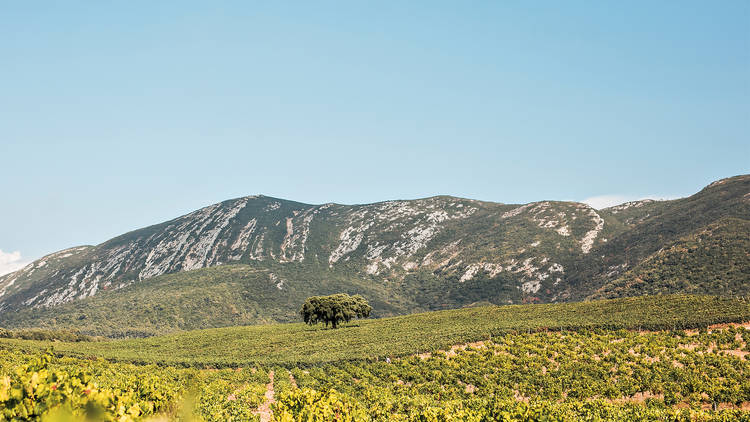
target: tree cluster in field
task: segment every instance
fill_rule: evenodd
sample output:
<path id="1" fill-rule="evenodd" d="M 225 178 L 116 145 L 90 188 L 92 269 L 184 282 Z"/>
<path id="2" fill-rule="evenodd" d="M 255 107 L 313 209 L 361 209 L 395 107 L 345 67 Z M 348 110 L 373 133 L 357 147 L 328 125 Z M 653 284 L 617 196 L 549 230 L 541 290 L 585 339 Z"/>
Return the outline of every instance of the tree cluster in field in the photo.
<path id="1" fill-rule="evenodd" d="M 315 296 L 308 298 L 302 306 L 300 313 L 305 323 L 312 325 L 320 322 L 324 323 L 327 327 L 329 323 L 335 330 L 341 322 L 349 322 L 354 318 L 368 318 L 372 309 L 365 298 L 360 295 L 351 296 L 342 293 L 326 296 Z"/>

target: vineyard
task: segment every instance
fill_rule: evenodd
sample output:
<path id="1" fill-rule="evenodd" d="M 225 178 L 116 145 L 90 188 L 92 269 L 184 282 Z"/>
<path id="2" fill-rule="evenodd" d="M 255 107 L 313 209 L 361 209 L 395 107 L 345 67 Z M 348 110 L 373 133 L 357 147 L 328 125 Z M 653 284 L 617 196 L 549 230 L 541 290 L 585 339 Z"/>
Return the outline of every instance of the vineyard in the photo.
<path id="1" fill-rule="evenodd" d="M 299 389 L 286 386 L 274 407 L 281 420 L 306 420 L 315 415 L 332 415 L 338 411 L 351 416 L 352 420 L 397 421 L 428 420 L 432 421 L 455 420 L 486 421 L 491 420 L 608 420 L 750 420 L 750 364 L 747 359 L 750 330 L 734 327 L 710 332 L 644 332 L 599 330 L 564 333 L 515 334 L 450 349 L 446 352 L 361 364 L 342 363 L 307 369 L 292 369 L 290 373 Z"/>
<path id="2" fill-rule="evenodd" d="M 672 296 L 571 304 L 476 308 L 357 322 L 334 331 L 291 324 L 200 331 L 147 339 L 89 342 L 43 341 L 9 338 L 0 340 L 0 420 L 156 420 L 397 421 L 670 420 L 750 421 L 750 326 L 736 323 L 750 321 L 748 305 L 740 301 L 694 296 Z M 294 353 L 286 341 L 299 341 Z"/>
<path id="3" fill-rule="evenodd" d="M 8 350 L 0 350 L 0 397 L 0 421 L 33 420 L 67 421 L 72 420 L 132 421 L 145 419 L 158 415 L 176 419 L 213 421 L 242 420 L 259 420 L 253 412 L 263 401 L 268 374 L 259 368 L 207 370 L 111 363 L 106 361 L 56 357 L 47 352 L 35 356 Z"/>

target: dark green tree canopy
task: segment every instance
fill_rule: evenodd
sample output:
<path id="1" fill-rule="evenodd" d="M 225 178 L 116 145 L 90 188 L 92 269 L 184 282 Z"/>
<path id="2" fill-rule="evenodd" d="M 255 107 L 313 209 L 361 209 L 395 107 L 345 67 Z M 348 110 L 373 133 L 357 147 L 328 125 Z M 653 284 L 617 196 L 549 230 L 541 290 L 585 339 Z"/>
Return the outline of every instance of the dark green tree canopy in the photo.
<path id="1" fill-rule="evenodd" d="M 360 295 L 348 296 L 350 295 L 341 293 L 327 296 L 317 296 L 309 297 L 302 306 L 300 313 L 305 323 L 312 325 L 322 321 L 327 327 L 329 323 L 336 329 L 340 322 L 348 322 L 355 318 L 368 318 L 372 309 L 364 297 Z"/>

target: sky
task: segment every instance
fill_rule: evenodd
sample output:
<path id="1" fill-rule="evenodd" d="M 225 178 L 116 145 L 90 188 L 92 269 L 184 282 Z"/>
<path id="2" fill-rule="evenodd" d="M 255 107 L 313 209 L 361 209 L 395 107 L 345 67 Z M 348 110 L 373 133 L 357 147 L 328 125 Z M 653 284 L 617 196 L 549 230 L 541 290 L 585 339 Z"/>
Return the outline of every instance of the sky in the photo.
<path id="1" fill-rule="evenodd" d="M 308 203 L 363 203 L 446 194 L 509 204 L 543 200 L 584 200 L 598 207 L 643 197 L 670 198 L 690 195 L 716 179 L 750 172 L 750 1 L 506 2 L 381 1 L 215 2 L 164 1 L 80 2 L 2 2 L 0 12 L 0 274 L 41 256 L 71 246 L 100 243 L 123 232 L 161 222 L 222 200 L 258 193 Z"/>

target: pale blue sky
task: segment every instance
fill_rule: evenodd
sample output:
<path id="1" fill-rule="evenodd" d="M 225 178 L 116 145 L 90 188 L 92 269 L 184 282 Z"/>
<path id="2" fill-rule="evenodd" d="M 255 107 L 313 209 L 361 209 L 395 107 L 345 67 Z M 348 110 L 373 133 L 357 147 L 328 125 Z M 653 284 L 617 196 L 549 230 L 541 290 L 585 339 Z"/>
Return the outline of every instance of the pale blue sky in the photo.
<path id="1" fill-rule="evenodd" d="M 72 245 L 98 243 L 125 231 L 160 222 L 217 201 L 257 193 L 313 203 L 357 203 L 445 194 L 510 203 L 547 199 L 578 200 L 607 194 L 626 199 L 648 196 L 674 197 L 693 193 L 714 179 L 750 172 L 750 3 L 746 1 L 432 2 L 187 2 L 121 1 L 4 2 L 0 7 L 0 150 L 3 192 L 0 213 L 0 260 L 21 262 Z"/>

